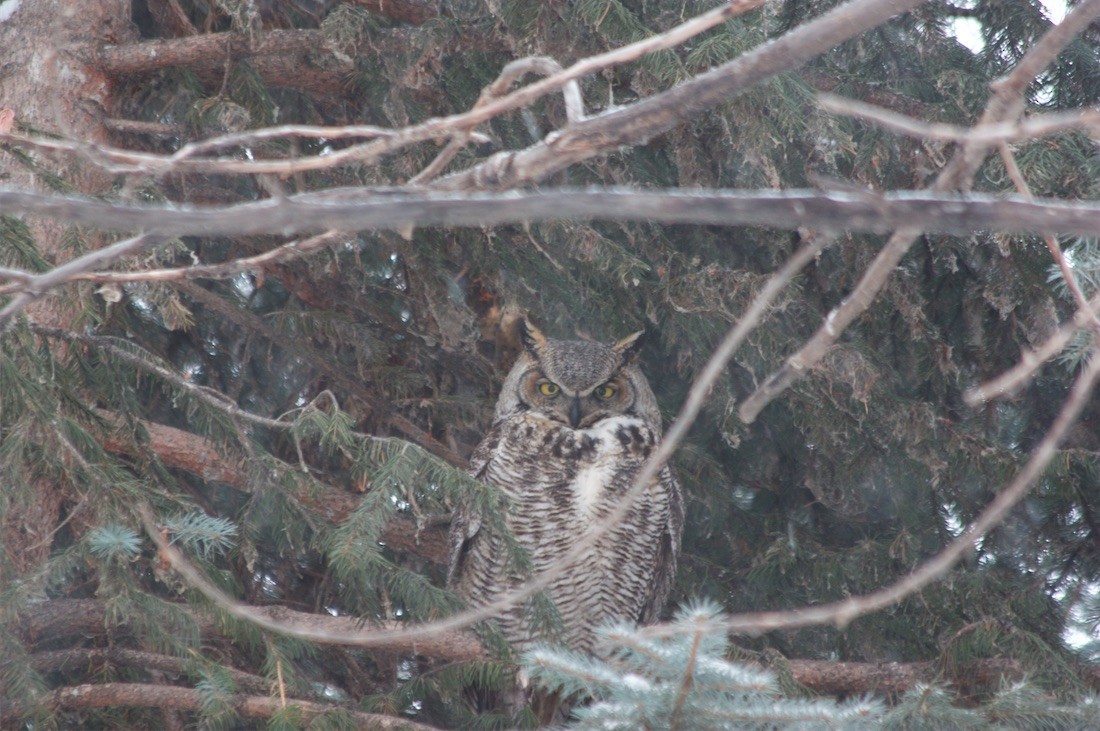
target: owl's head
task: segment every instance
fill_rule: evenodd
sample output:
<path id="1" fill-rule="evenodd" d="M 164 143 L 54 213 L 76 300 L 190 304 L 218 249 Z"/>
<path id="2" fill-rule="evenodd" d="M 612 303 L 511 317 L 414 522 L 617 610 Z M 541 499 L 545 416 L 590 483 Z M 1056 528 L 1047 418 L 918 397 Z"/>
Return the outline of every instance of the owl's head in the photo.
<path id="1" fill-rule="evenodd" d="M 505 381 L 496 411 L 497 419 L 526 410 L 575 429 L 587 429 L 604 419 L 620 415 L 636 416 L 656 430 L 660 430 L 660 419 L 654 395 L 636 363 L 644 333 L 640 331 L 612 344 L 583 341 L 564 341 L 547 338 L 537 327 L 523 319 L 519 324 L 523 351 Z"/>

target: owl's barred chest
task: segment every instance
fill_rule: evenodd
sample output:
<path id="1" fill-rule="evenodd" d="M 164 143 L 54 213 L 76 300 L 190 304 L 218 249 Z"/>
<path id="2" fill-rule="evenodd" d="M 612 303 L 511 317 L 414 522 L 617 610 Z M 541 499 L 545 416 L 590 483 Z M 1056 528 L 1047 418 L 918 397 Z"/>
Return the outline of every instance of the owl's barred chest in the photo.
<path id="1" fill-rule="evenodd" d="M 624 415 L 609 417 L 586 429 L 577 430 L 531 415 L 521 415 L 505 426 L 497 454 L 509 457 L 494 459 L 487 481 L 500 486 L 512 501 L 513 518 L 522 519 L 523 513 L 536 512 L 545 518 L 547 514 L 580 519 L 597 517 L 609 500 L 631 488 L 634 476 L 655 447 L 656 435 L 640 418 Z"/>

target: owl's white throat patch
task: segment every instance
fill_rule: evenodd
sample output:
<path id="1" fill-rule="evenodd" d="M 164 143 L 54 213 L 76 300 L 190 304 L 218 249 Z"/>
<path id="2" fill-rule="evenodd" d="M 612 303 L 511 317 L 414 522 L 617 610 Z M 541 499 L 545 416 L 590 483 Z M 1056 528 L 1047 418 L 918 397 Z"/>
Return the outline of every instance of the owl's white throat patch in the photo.
<path id="1" fill-rule="evenodd" d="M 582 432 L 596 442 L 595 454 L 590 461 L 585 461 L 577 472 L 574 481 L 574 492 L 577 508 L 582 515 L 591 518 L 608 484 L 622 467 L 619 457 L 623 449 L 622 445 L 617 436 L 619 432 L 632 426 L 645 428 L 645 424 L 641 419 L 631 416 L 619 415 L 602 420 Z"/>

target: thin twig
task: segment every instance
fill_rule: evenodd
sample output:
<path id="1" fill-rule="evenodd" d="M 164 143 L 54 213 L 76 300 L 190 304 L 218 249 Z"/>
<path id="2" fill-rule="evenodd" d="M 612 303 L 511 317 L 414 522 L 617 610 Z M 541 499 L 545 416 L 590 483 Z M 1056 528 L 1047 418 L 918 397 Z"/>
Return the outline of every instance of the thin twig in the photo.
<path id="1" fill-rule="evenodd" d="M 765 0 L 733 0 L 665 32 L 608 52 L 583 59 L 565 70 L 533 83 L 475 109 L 447 117 L 430 119 L 422 123 L 398 130 L 367 129 L 380 139 L 352 146 L 324 155 L 282 160 L 244 160 L 232 158 L 190 159 L 194 152 L 182 150 L 172 156 L 161 156 L 69 141 L 56 141 L 12 135 L 0 139 L 44 149 L 51 148 L 73 152 L 113 173 L 163 174 L 168 173 L 231 173 L 252 174 L 271 173 L 283 175 L 356 163 L 367 165 L 375 164 L 381 157 L 413 144 L 448 137 L 461 130 L 472 129 L 483 122 L 511 110 L 526 106 L 578 79 L 613 66 L 630 62 L 648 54 L 673 47 L 731 18 L 759 7 Z M 243 135 L 267 134 L 265 129 Z"/>
<path id="2" fill-rule="evenodd" d="M 974 407 L 1000 397 L 1012 394 L 1045 363 L 1063 351 L 1075 334 L 1081 330 L 1091 326 L 1100 310 L 1100 295 L 1096 295 L 1088 304 L 1087 309 L 1077 311 L 1070 323 L 1061 327 L 1036 350 L 1028 350 L 1022 353 L 1020 360 L 1015 366 L 998 377 L 965 392 L 962 399 L 970 406 Z"/>
<path id="3" fill-rule="evenodd" d="M 675 703 L 670 715 L 669 724 L 672 731 L 679 729 L 680 716 L 688 695 L 694 682 L 694 670 L 698 657 L 701 642 L 706 633 L 704 629 L 697 629 L 694 634 L 684 675 Z"/>
<path id="4" fill-rule="evenodd" d="M 172 281 L 188 279 L 228 277 L 245 271 L 258 269 L 269 264 L 286 262 L 346 240 L 351 234 L 331 230 L 314 236 L 289 242 L 263 253 L 215 264 L 141 271 L 125 271 L 121 272 L 99 271 L 80 274 L 73 277 L 73 281 L 114 282 L 112 283 L 147 281 Z"/>
<path id="5" fill-rule="evenodd" d="M 1092 313 L 1092 309 L 1056 239 L 1051 233 L 1045 232 L 1043 236 L 1044 242 L 1061 271 L 1063 278 L 1075 301 L 1079 311 L 1092 314 L 1092 325 L 1095 337 L 1100 338 L 1100 318 Z M 1034 202 L 1033 197 L 1029 187 L 1018 166 L 1014 155 L 1006 142 L 1002 141 L 998 146 L 1000 155 L 1017 190 L 1027 201 Z"/>
<path id="6" fill-rule="evenodd" d="M 163 241 L 164 237 L 158 234 L 143 233 L 103 248 L 92 251 L 42 274 L 34 276 L 20 287 L 20 291 L 0 312 L 0 335 L 4 332 L 14 316 L 30 303 L 47 293 L 53 288 L 67 282 L 80 273 L 105 266 L 125 257 L 134 255 Z"/>
<path id="7" fill-rule="evenodd" d="M 1003 122 L 976 127 L 970 127 L 941 123 L 927 122 L 867 103 L 826 93 L 820 93 L 817 97 L 818 104 L 825 110 L 834 113 L 858 118 L 915 138 L 949 141 L 994 143 L 1027 139 L 1036 139 L 1073 130 L 1100 131 L 1100 109 L 1088 108 L 1069 111 L 1034 115 L 1022 120 Z"/>
<path id="8" fill-rule="evenodd" d="M 473 108 L 475 110 L 504 95 L 513 84 L 529 72 L 549 76 L 562 72 L 562 66 L 555 60 L 548 57 L 528 57 L 511 62 L 503 68 L 495 81 L 483 90 Z M 432 179 L 442 172 L 458 152 L 466 146 L 473 131 L 471 127 L 455 132 L 446 146 L 426 168 L 409 180 L 409 185 L 420 185 Z M 577 80 L 570 80 L 562 89 L 566 107 L 568 122 L 580 121 L 584 117 L 583 101 Z"/>

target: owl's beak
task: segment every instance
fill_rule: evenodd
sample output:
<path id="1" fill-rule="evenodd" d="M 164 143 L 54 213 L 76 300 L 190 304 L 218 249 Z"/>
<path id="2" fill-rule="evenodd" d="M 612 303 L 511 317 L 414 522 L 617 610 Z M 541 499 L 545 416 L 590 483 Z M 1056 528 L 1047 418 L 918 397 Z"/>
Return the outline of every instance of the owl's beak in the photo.
<path id="1" fill-rule="evenodd" d="M 568 414 L 571 427 L 575 429 L 579 427 L 582 414 L 581 413 L 581 404 L 579 396 L 574 396 L 570 403 Z"/>

